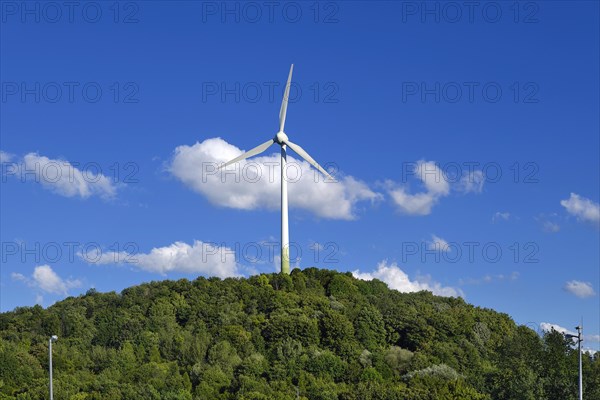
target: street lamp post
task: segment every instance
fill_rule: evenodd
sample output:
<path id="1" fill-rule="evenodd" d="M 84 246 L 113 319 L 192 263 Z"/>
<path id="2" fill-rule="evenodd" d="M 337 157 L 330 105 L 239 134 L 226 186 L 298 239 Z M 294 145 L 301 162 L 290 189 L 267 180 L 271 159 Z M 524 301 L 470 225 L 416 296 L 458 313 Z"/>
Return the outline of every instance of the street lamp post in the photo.
<path id="1" fill-rule="evenodd" d="M 579 334 L 575 335 L 569 334 L 565 334 L 566 337 L 569 338 L 577 339 L 578 345 L 579 367 L 579 400 L 583 400 L 583 391 L 582 368 L 582 353 L 581 344 L 583 340 L 583 333 L 582 335 L 583 328 L 581 324 L 575 328 Z"/>
<path id="2" fill-rule="evenodd" d="M 49 342 L 49 386 L 50 400 L 53 400 L 53 377 L 52 356 L 52 343 L 58 340 L 58 335 L 54 335 L 50 337 Z"/>
<path id="3" fill-rule="evenodd" d="M 581 345 L 583 338 L 582 332 L 583 328 L 581 323 L 580 325 L 576 327 L 576 328 L 578 332 L 578 339 L 579 361 L 579 400 L 583 400 L 583 392 L 582 371 L 582 350 Z"/>

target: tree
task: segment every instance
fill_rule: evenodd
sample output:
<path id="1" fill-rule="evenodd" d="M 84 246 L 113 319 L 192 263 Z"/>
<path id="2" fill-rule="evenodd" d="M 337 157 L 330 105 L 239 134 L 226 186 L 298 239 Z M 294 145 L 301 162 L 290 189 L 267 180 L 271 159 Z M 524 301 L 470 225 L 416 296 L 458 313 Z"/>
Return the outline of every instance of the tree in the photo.
<path id="1" fill-rule="evenodd" d="M 76 298 L 68 298 L 49 307 L 22 307 L 0 315 L 0 399 L 47 399 L 49 331 L 62 337 L 54 348 L 55 398 L 73 400 L 134 400 L 248 399 L 301 400 L 316 399 L 360 400 L 572 400 L 577 392 L 577 353 L 572 342 L 556 331 L 541 337 L 527 327 L 517 326 L 507 315 L 471 306 L 460 299 L 442 298 L 427 292 L 403 293 L 388 289 L 382 281 L 359 281 L 347 273 L 309 268 L 301 271 L 296 268 L 291 275 L 265 274 L 248 278 L 204 279 L 153 282 L 129 288 L 119 294 L 91 291 Z M 600 398 L 600 354 L 583 356 L 585 398 Z"/>

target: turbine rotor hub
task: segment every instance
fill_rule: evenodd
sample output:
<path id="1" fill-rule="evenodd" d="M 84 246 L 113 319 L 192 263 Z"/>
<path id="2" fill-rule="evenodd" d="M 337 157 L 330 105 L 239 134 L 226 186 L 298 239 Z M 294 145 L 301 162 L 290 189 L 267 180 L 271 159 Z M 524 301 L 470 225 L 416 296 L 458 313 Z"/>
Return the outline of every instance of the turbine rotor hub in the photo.
<path id="1" fill-rule="evenodd" d="M 282 131 L 281 131 L 277 133 L 275 139 L 279 144 L 283 144 L 288 141 L 288 136 Z"/>

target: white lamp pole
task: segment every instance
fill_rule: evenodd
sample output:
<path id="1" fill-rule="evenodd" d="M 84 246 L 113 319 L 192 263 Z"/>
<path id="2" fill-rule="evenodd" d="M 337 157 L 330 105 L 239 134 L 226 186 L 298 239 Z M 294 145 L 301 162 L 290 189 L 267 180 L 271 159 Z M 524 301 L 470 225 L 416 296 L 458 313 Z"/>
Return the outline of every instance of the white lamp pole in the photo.
<path id="1" fill-rule="evenodd" d="M 582 332 L 583 328 L 581 323 L 580 325 L 576 327 L 576 328 L 578 332 L 578 339 L 579 361 L 579 400 L 583 400 L 583 392 L 582 371 L 582 352 L 581 345 L 583 338 Z"/>
<path id="2" fill-rule="evenodd" d="M 50 400 L 53 400 L 53 376 L 52 357 L 52 343 L 58 340 L 58 336 L 54 335 L 49 339 L 49 386 Z"/>
<path id="3" fill-rule="evenodd" d="M 578 333 L 577 335 L 569 334 L 564 334 L 568 338 L 577 339 L 578 343 L 579 368 L 579 380 L 578 384 L 579 392 L 579 400 L 583 400 L 583 391 L 582 368 L 582 351 L 581 344 L 583 340 L 583 336 L 582 331 L 583 322 L 579 326 L 575 327 Z"/>

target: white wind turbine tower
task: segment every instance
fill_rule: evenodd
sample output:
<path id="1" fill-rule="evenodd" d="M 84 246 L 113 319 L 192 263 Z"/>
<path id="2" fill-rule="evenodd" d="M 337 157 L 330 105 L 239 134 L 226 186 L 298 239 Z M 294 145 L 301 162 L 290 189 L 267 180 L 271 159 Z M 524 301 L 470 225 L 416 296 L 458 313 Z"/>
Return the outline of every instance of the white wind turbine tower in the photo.
<path id="1" fill-rule="evenodd" d="M 288 203 L 287 188 L 286 167 L 287 163 L 286 154 L 286 147 L 290 148 L 299 155 L 311 165 L 334 182 L 334 178 L 311 157 L 303 148 L 289 140 L 284 130 L 293 68 L 292 63 L 290 70 L 283 98 L 279 116 L 279 129 L 274 138 L 256 147 L 220 166 L 219 168 L 223 168 L 229 165 L 261 153 L 268 149 L 272 144 L 276 143 L 281 146 L 281 273 L 290 274 L 289 241 L 288 214 Z"/>

